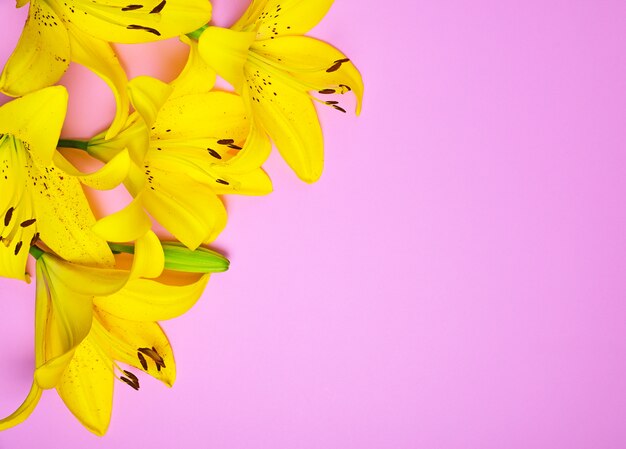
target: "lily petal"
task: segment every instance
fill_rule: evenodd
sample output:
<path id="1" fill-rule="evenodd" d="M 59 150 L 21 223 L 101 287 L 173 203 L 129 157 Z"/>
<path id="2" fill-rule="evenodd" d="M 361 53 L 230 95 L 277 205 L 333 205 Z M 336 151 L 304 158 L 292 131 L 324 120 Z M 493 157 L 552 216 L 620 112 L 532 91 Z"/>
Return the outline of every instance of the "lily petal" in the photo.
<path id="1" fill-rule="evenodd" d="M 218 183 L 220 184 L 212 184 L 212 189 L 219 195 L 227 194 L 250 195 L 267 195 L 273 191 L 272 181 L 265 171 L 260 168 L 247 173 L 233 175 L 227 168 L 221 170 L 217 166 L 214 170 L 216 174 L 220 174 L 220 179 L 224 180 L 229 184 Z"/>
<path id="2" fill-rule="evenodd" d="M 28 252 L 26 248 L 16 256 L 15 253 L 15 248 L 13 245 L 7 246 L 0 242 L 0 276 L 15 279 L 26 281 L 29 279 L 25 269 L 28 257 Z"/>
<path id="3" fill-rule="evenodd" d="M 0 91 L 10 96 L 21 96 L 56 83 L 68 68 L 70 61 L 70 47 L 68 33 L 60 18 L 46 1 L 31 1 L 28 18 L 16 48 L 6 64 L 0 78 Z"/>
<path id="4" fill-rule="evenodd" d="M 73 61 L 86 67 L 103 79 L 111 89 L 114 95 L 116 103 L 116 113 L 112 123 L 107 132 L 105 138 L 109 139 L 116 135 L 124 126 L 128 117 L 129 99 L 126 87 L 128 80 L 117 56 L 109 43 L 93 37 L 74 26 L 72 22 L 68 22 L 67 25 L 70 37 L 71 57 Z"/>
<path id="5" fill-rule="evenodd" d="M 335 0 L 256 0 L 249 8 L 251 14 L 243 16 L 248 18 L 246 22 L 237 22 L 232 29 L 244 28 L 253 25 L 257 27 L 257 39 L 269 39 L 276 36 L 305 34 L 321 21 Z M 261 17 L 262 12 L 266 14 Z"/>
<path id="6" fill-rule="evenodd" d="M 161 275 L 165 264 L 163 248 L 158 237 L 152 231 L 148 231 L 136 241 L 134 255 L 129 280 L 137 279 L 141 277 L 148 278 L 155 278 Z"/>
<path id="7" fill-rule="evenodd" d="M 55 153 L 53 161 L 56 167 L 79 180 L 81 184 L 85 185 L 98 190 L 110 190 L 122 183 L 128 174 L 130 163 L 130 157 L 127 150 L 123 150 L 116 155 L 107 163 L 96 172 L 87 174 L 81 172 L 59 153 Z"/>
<path id="8" fill-rule="evenodd" d="M 90 296 L 99 295 L 109 295 L 114 293 L 124 287 L 128 279 L 128 272 L 123 270 L 108 268 L 98 268 L 81 265 L 61 260 L 49 254 L 44 254 L 40 260 L 44 259 L 47 272 L 55 284 L 61 285 L 70 291 L 80 295 Z"/>
<path id="9" fill-rule="evenodd" d="M 209 279 L 209 274 L 198 276 L 196 281 L 183 285 L 169 285 L 162 283 L 157 280 L 139 279 L 132 280 L 122 289 L 112 295 L 104 297 L 96 297 L 93 302 L 98 308 L 125 320 L 142 321 L 156 321 L 172 319 L 185 313 L 196 303 L 201 296 Z"/>
<path id="10" fill-rule="evenodd" d="M 66 174 L 53 166 L 43 167 L 35 163 L 30 166 L 30 178 L 38 179 L 37 186 L 30 190 L 37 224 L 37 228 L 42 240 L 54 251 L 63 258 L 70 261 L 87 265 L 106 266 L 112 266 L 114 262 L 113 256 L 105 240 L 97 236 L 91 229 L 95 223 L 95 219 L 78 180 Z"/>
<path id="11" fill-rule="evenodd" d="M 104 435 L 109 425 L 112 410 L 113 384 L 114 380 L 112 363 L 100 347 L 91 334 L 88 335 L 76 350 L 57 387 L 57 392 L 67 407 L 86 428 L 98 436 Z"/>
<path id="12" fill-rule="evenodd" d="M 7 103 L 0 108 L 0 134 L 9 134 L 23 142 L 27 143 L 29 152 L 42 164 L 47 165 L 51 162 L 60 134 L 67 108 L 68 96 L 67 90 L 61 86 L 54 86 L 37 91 Z"/>
<path id="13" fill-rule="evenodd" d="M 244 98 L 250 105 L 252 112 L 262 127 L 272 139 L 283 158 L 303 181 L 311 183 L 317 181 L 321 175 L 323 168 L 323 137 L 316 111 L 308 95 L 269 73 L 265 74 L 265 80 L 272 83 L 270 90 L 264 89 L 260 80 L 256 80 L 251 72 L 248 77 L 248 87 L 244 93 Z M 246 70 L 254 70 L 252 67 Z"/>
<path id="14" fill-rule="evenodd" d="M 126 242 L 136 240 L 142 236 L 151 229 L 152 224 L 149 218 L 143 210 L 143 198 L 140 194 L 127 206 L 121 210 L 99 220 L 93 227 L 93 232 L 106 240 L 116 242 Z"/>
<path id="15" fill-rule="evenodd" d="M 155 78 L 147 76 L 140 76 L 131 80 L 128 84 L 128 89 L 132 103 L 134 107 L 143 119 L 146 125 L 150 127 L 154 123 L 161 108 L 172 92 L 171 86 Z"/>
<path id="16" fill-rule="evenodd" d="M 57 386 L 66 368 L 74 356 L 78 347 L 88 335 L 92 322 L 92 297 L 96 294 L 111 294 L 123 287 L 127 280 L 127 273 L 120 270 L 100 269 L 81 266 L 66 262 L 46 253 L 36 263 L 42 269 L 37 271 L 38 301 L 43 301 L 44 293 L 38 289 L 45 285 L 45 293 L 48 303 L 47 323 L 43 339 L 45 346 L 46 362 L 36 368 L 35 379 L 40 387 L 46 389 Z"/>
<path id="17" fill-rule="evenodd" d="M 88 334 L 91 327 L 92 317 L 92 302 L 89 296 L 76 294 L 56 277 L 54 271 L 50 272 L 44 260 L 37 263 L 42 263 L 47 274 L 47 279 L 38 278 L 38 283 L 46 283 L 50 314 L 44 339 L 46 352 L 46 362 L 35 370 L 35 379 L 38 385 L 44 389 L 54 388 L 59 382 L 62 375 L 73 356 L 76 348 Z M 72 282 L 80 282 L 80 279 L 73 278 Z"/>
<path id="18" fill-rule="evenodd" d="M 231 173 L 246 173 L 257 169 L 268 158 L 272 146 L 266 135 L 253 125 L 247 114 L 243 100 L 240 96 L 223 92 L 209 92 L 200 94 L 170 98 L 162 107 L 151 132 L 152 147 L 164 150 L 170 148 L 185 157 L 200 161 L 206 166 L 227 166 Z M 238 148 L 232 144 L 243 145 L 243 148 Z"/>
<path id="19" fill-rule="evenodd" d="M 231 139 L 237 142 L 243 141 L 247 136 L 250 125 L 250 121 L 247 117 L 245 106 L 240 96 L 231 93 L 221 92 L 208 92 L 195 95 L 182 96 L 170 99 L 160 108 L 157 120 L 153 123 L 154 128 L 151 132 L 152 140 L 181 139 L 189 139 L 211 137 L 218 139 Z"/>
<path id="20" fill-rule="evenodd" d="M 42 390 L 34 380 L 28 394 L 24 401 L 17 410 L 10 415 L 0 420 L 0 431 L 16 426 L 26 420 L 33 412 L 41 397 Z"/>
<path id="21" fill-rule="evenodd" d="M 269 139 L 265 133 L 255 124 L 253 124 L 247 137 L 244 145 L 241 151 L 234 157 L 228 161 L 228 170 L 232 173 L 246 173 L 258 168 L 266 161 L 269 156 L 272 147 Z"/>
<path id="22" fill-rule="evenodd" d="M 49 315 L 49 301 L 47 288 L 44 281 L 43 268 L 43 264 L 37 264 L 36 271 L 37 275 L 35 313 L 35 366 L 39 366 L 43 363 L 45 355 L 45 348 L 44 335 L 46 328 Z M 34 379 L 27 396 L 24 401 L 17 410 L 10 415 L 0 421 L 0 431 L 13 427 L 23 422 L 31 415 L 39 401 L 42 390 Z"/>
<path id="23" fill-rule="evenodd" d="M 0 241 L 0 275 L 6 277 L 28 281 L 28 277 L 26 273 L 26 264 L 28 257 L 28 246 L 35 241 L 36 228 L 32 220 L 34 214 L 30 197 L 26 191 L 28 183 L 27 176 L 23 167 L 27 165 L 28 154 L 22 142 L 6 135 L 0 142 L 0 152 L 2 152 L 4 168 L 0 177 L 0 190 L 2 194 L 0 201 L 0 210 L 6 211 L 0 226 L 2 237 Z"/>
<path id="24" fill-rule="evenodd" d="M 124 129 L 112 139 L 106 140 L 105 137 L 106 133 L 101 133 L 89 140 L 87 150 L 90 155 L 102 161 L 108 162 L 114 156 L 125 149 L 127 149 L 131 158 L 134 163 L 142 166 L 147 151 L 149 147 L 149 129 L 140 117 L 138 113 L 134 112 L 128 119 Z"/>
<path id="25" fill-rule="evenodd" d="M 134 0 L 130 6 L 127 0 L 97 0 L 85 1 L 69 1 L 55 3 L 62 11 L 64 15 L 83 31 L 105 41 L 124 43 L 138 43 L 154 41 L 182 35 L 189 33 L 208 23 L 211 16 L 211 5 L 209 1 L 199 0 Z"/>
<path id="26" fill-rule="evenodd" d="M 189 46 L 189 55 L 185 66 L 178 77 L 171 84 L 174 90 L 170 98 L 187 95 L 203 93 L 209 91 L 214 87 L 216 79 L 216 72 L 206 64 L 199 53 L 198 42 L 185 36 L 181 36 L 180 40 Z"/>
<path id="27" fill-rule="evenodd" d="M 222 231 L 226 223 L 226 212 L 223 204 L 214 193 L 211 188 L 195 181 L 183 174 L 152 167 L 151 172 L 154 177 L 152 183 L 155 190 L 147 189 L 143 196 L 143 203 L 151 215 L 180 241 L 191 249 L 197 248 L 201 243 L 211 241 Z"/>
<path id="28" fill-rule="evenodd" d="M 238 93 L 241 93 L 244 85 L 244 72 L 243 68 L 248 58 L 248 51 L 255 38 L 255 32 L 240 32 L 218 27 L 208 27 L 202 34 L 199 40 L 199 52 L 206 63 L 216 71 L 223 78 L 231 84 Z"/>

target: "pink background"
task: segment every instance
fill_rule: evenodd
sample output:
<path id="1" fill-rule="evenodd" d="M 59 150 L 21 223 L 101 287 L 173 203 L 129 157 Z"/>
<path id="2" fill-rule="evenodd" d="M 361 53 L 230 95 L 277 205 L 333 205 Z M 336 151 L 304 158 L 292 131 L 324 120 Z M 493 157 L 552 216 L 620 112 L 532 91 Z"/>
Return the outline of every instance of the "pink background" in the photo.
<path id="1" fill-rule="evenodd" d="M 360 66 L 367 86 L 363 116 L 356 118 L 322 110 L 328 163 L 322 180 L 314 186 L 300 184 L 276 156 L 266 165 L 275 182 L 275 193 L 265 198 L 229 198 L 230 224 L 216 245 L 232 258 L 231 272 L 214 276 L 204 297 L 189 315 L 165 324 L 177 354 L 178 382 L 171 391 L 144 375 L 140 393 L 118 384 L 110 433 L 101 440 L 82 429 L 53 392 L 47 392 L 31 419 L 17 428 L 0 434 L 0 448 L 213 448 L 217 449 L 586 448 L 622 448 L 626 446 L 626 237 L 624 122 L 626 107 L 626 4 L 623 0 L 433 1 L 364 2 L 360 0 L 338 0 L 323 23 L 312 33 L 342 48 Z M 33 285 L 0 281 L 0 415 L 10 413 L 26 395 L 32 371 Z M 86 136 L 105 125 L 113 110 L 111 96 L 100 81 L 76 66 L 63 81 L 71 86 L 71 110 L 66 136 Z M 171 80 L 186 58 L 180 43 L 170 42 L 121 49 L 131 75 L 147 73 Z M 6 0 L 1 4 L 0 60 L 6 60 L 19 35 L 25 15 Z M 215 0 L 217 24 L 228 24 L 247 2 Z"/>

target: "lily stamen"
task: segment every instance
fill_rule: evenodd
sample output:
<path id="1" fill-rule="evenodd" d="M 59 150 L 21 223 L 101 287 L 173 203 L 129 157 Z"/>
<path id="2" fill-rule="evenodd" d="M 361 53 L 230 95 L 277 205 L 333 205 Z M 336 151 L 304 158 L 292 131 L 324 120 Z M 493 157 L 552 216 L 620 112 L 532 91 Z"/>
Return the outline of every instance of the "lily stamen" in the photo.
<path id="1" fill-rule="evenodd" d="M 147 362 L 145 358 L 141 352 L 137 352 L 137 357 L 143 369 L 146 371 L 148 370 L 148 366 Z"/>
<path id="2" fill-rule="evenodd" d="M 119 379 L 124 382 L 135 390 L 138 391 L 140 387 L 138 378 L 133 373 L 126 370 L 123 370 L 124 374 L 128 377 L 122 376 L 120 376 Z"/>
<path id="3" fill-rule="evenodd" d="M 164 360 L 156 350 L 153 346 L 152 348 L 138 348 L 138 352 L 143 354 L 148 357 L 150 357 L 155 363 L 157 368 L 157 372 L 161 370 L 161 368 L 166 368 L 166 366 Z"/>

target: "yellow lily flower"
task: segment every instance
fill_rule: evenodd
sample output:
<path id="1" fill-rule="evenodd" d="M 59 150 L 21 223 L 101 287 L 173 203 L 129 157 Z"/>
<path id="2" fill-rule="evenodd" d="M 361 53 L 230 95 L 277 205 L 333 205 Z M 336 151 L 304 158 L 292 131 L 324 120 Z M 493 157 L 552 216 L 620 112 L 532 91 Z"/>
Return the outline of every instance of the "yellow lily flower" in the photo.
<path id="1" fill-rule="evenodd" d="M 343 94 L 352 90 L 357 97 L 356 114 L 360 113 L 363 85 L 359 72 L 346 56 L 331 46 L 313 38 L 302 36 L 321 20 L 332 4 L 333 0 L 254 0 L 240 20 L 230 29 L 211 27 L 195 32 L 192 36 L 199 34 L 199 50 L 206 63 L 231 84 L 244 99 L 248 109 L 274 142 L 281 155 L 301 179 L 307 182 L 314 182 L 321 176 L 323 165 L 323 142 L 321 128 L 312 100 L 328 105 L 339 111 L 346 112 L 336 99 L 325 100 L 332 94 Z M 323 101 L 318 96 L 326 97 Z"/>
<path id="2" fill-rule="evenodd" d="M 127 78 L 109 42 L 132 43 L 147 42 L 181 35 L 197 28 L 208 21 L 211 15 L 211 6 L 208 0 L 135 0 L 131 2 L 116 0 L 31 0 L 28 18 L 15 50 L 9 59 L 0 77 L 0 91 L 11 96 L 19 96 L 55 84 L 67 69 L 71 60 L 84 65 L 106 81 L 112 89 L 117 101 L 117 114 L 111 129 L 110 137 L 124 124 L 128 103 L 125 88 Z M 17 7 L 24 6 L 28 1 L 18 0 Z"/>
<path id="3" fill-rule="evenodd" d="M 51 249 L 65 259 L 89 265 L 109 266 L 113 264 L 113 256 L 104 239 L 97 236 L 91 229 L 95 223 L 95 219 L 82 190 L 81 183 L 100 188 L 111 188 L 120 183 L 127 173 L 130 161 L 127 152 L 120 154 L 96 174 L 84 175 L 79 172 L 55 150 L 64 119 L 67 105 L 67 91 L 60 86 L 43 89 L 12 101 L 0 107 L 0 237 L 0 276 L 27 280 L 25 268 L 30 246 L 41 240 Z"/>
<path id="4" fill-rule="evenodd" d="M 131 370 L 122 368 L 119 362 L 144 372 L 170 386 L 174 383 L 176 372 L 171 345 L 162 329 L 156 322 L 181 315 L 194 305 L 201 295 L 210 275 L 206 272 L 190 275 L 174 284 L 171 271 L 156 279 L 133 278 L 132 273 L 136 264 L 143 265 L 139 270 L 139 275 L 158 276 L 166 262 L 150 251 L 136 254 L 132 270 L 94 268 L 70 263 L 35 249 L 37 256 L 37 282 L 35 332 L 35 370 L 33 384 L 25 401 L 13 414 L 0 421 L 0 431 L 12 427 L 24 421 L 34 410 L 44 389 L 55 388 L 67 407 L 86 428 L 98 435 L 104 435 L 109 425 L 112 408 L 113 385 L 116 378 L 137 390 L 140 386 L 139 379 Z M 217 254 L 205 250 L 192 256 L 211 260 L 211 271 L 225 271 L 229 262 Z M 153 245 L 154 234 L 149 234 L 148 248 Z"/>
<path id="5" fill-rule="evenodd" d="M 218 195 L 225 194 L 262 195 L 272 191 L 271 181 L 260 166 L 270 149 L 269 141 L 249 121 L 241 98 L 237 95 L 221 92 L 206 92 L 201 94 L 173 95 L 171 87 L 153 78 L 139 77 L 129 84 L 130 97 L 137 112 L 131 116 L 123 130 L 114 139 L 106 140 L 104 133 L 90 140 L 86 146 L 87 152 L 105 162 L 122 149 L 128 148 L 134 163 L 125 184 L 135 199 L 128 207 L 99 221 L 93 230 L 110 241 L 131 241 L 150 227 L 150 222 L 145 216 L 144 209 L 186 246 L 192 249 L 211 241 L 222 231 L 226 222 L 226 211 Z"/>

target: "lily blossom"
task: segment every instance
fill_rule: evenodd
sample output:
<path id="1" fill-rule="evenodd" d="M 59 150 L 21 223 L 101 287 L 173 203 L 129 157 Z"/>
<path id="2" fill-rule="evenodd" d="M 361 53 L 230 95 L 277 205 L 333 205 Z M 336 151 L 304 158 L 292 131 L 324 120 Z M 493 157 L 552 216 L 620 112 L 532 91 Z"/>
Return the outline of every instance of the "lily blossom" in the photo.
<path id="1" fill-rule="evenodd" d="M 260 167 L 270 150 L 270 142 L 248 119 L 241 97 L 233 94 L 221 92 L 205 92 L 200 94 L 176 95 L 169 85 L 148 77 L 138 77 L 129 83 L 130 96 L 137 112 L 130 116 L 126 125 L 116 138 L 107 140 L 103 134 L 88 141 L 87 151 L 96 158 L 107 161 L 124 148 L 129 149 L 133 163 L 125 184 L 135 199 L 128 207 L 99 221 L 93 230 L 109 241 L 128 241 L 134 239 L 150 227 L 150 221 L 145 218 L 145 210 L 187 247 L 193 249 L 216 238 L 226 224 L 226 211 L 218 194 L 264 195 L 272 191 L 271 180 Z"/>
<path id="2" fill-rule="evenodd" d="M 27 280 L 25 267 L 30 247 L 40 240 L 60 256 L 71 261 L 88 265 L 109 266 L 115 262 L 105 240 L 97 236 L 91 229 L 96 222 L 80 184 L 101 188 L 112 188 L 122 181 L 128 171 L 130 160 L 127 152 L 121 154 L 95 174 L 84 175 L 74 168 L 56 149 L 67 106 L 67 91 L 60 86 L 43 89 L 14 100 L 0 107 L 0 237 L 0 276 Z"/>
<path id="3" fill-rule="evenodd" d="M 207 272 L 192 274 L 181 280 L 173 281 L 172 272 L 161 273 L 166 262 L 155 234 L 149 233 L 138 244 L 132 270 L 96 268 L 66 262 L 51 254 L 39 252 L 36 268 L 35 369 L 33 382 L 27 398 L 14 413 L 0 421 L 0 430 L 12 427 L 24 421 L 36 407 L 43 390 L 55 388 L 67 407 L 88 430 L 100 436 L 106 433 L 111 417 L 114 380 L 118 380 L 136 390 L 140 389 L 140 379 L 132 370 L 142 371 L 171 387 L 177 374 L 171 345 L 157 321 L 179 316 L 193 306 L 202 294 L 209 277 Z M 225 271 L 228 262 L 221 256 L 209 252 L 209 256 L 215 260 L 211 265 L 217 271 Z M 119 363 L 127 365 L 133 369 L 122 368 Z M 159 278 L 146 280 L 145 275 Z M 199 257 L 207 258 L 206 252 Z"/>
<path id="4" fill-rule="evenodd" d="M 307 182 L 314 182 L 321 176 L 323 165 L 323 142 L 321 129 L 313 101 L 324 104 L 342 112 L 347 112 L 331 94 L 343 94 L 352 91 L 357 98 L 356 113 L 360 113 L 363 90 L 362 78 L 355 66 L 345 55 L 333 47 L 314 38 L 302 36 L 321 20 L 332 4 L 333 0 L 254 0 L 240 20 L 229 29 L 210 26 L 203 31 L 199 38 L 199 50 L 206 63 L 231 84 L 243 98 L 254 119 L 271 138 L 282 156 L 300 178 Z"/>

